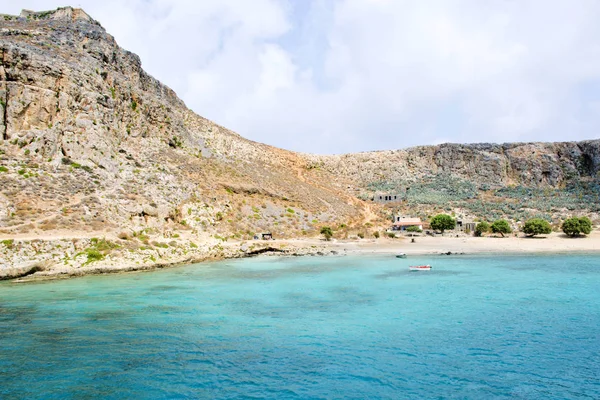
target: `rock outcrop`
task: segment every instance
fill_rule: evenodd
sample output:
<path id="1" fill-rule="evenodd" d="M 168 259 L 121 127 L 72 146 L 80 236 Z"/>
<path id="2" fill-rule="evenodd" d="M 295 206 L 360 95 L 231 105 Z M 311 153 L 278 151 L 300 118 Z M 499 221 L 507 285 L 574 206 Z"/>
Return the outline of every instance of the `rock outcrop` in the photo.
<path id="1" fill-rule="evenodd" d="M 384 179 L 390 181 L 416 181 L 437 174 L 447 174 L 466 179 L 480 185 L 485 184 L 492 187 L 503 187 L 509 185 L 520 185 L 532 187 L 559 187 L 572 180 L 587 179 L 596 179 L 600 170 L 600 139 L 580 142 L 543 143 L 471 144 L 444 144 L 436 146 L 425 146 L 393 151 L 370 152 L 332 156 L 307 156 L 310 165 L 320 165 L 330 172 L 339 174 L 356 183 L 364 185 Z"/>

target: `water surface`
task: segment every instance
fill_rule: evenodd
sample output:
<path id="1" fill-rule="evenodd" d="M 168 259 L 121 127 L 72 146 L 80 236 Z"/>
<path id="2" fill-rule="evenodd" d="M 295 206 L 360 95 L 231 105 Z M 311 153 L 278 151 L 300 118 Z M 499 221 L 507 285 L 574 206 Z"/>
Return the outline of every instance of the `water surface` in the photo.
<path id="1" fill-rule="evenodd" d="M 466 398 L 473 399 L 600 398 L 600 256 L 462 256 L 397 259 L 389 257 L 261 258 L 205 264 L 147 273 L 101 276 L 27 285 L 0 283 L 0 398 L 54 398 L 59 399 L 116 398 Z M 435 268 L 428 272 L 408 272 L 408 264 L 430 262 Z"/>

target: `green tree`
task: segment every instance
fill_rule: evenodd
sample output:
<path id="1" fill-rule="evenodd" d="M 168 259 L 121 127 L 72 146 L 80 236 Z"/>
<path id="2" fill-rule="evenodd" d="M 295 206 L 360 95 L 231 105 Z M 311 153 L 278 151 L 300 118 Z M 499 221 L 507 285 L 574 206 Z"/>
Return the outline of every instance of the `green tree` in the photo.
<path id="1" fill-rule="evenodd" d="M 525 234 L 532 237 L 536 235 L 543 234 L 549 234 L 552 230 L 551 226 L 548 221 L 544 220 L 540 218 L 535 218 L 527 221 L 524 225 L 522 229 Z"/>
<path id="2" fill-rule="evenodd" d="M 482 236 L 483 233 L 486 233 L 490 231 L 490 226 L 488 222 L 484 221 L 477 223 L 475 230 L 475 236 L 479 236 L 478 237 Z"/>
<path id="3" fill-rule="evenodd" d="M 449 215 L 445 214 L 438 214 L 431 219 L 430 225 L 432 229 L 439 231 L 443 234 L 445 230 L 450 230 L 455 228 L 456 224 L 456 220 Z"/>
<path id="4" fill-rule="evenodd" d="M 592 229 L 592 224 L 591 220 L 587 217 L 584 216 L 579 218 L 580 229 L 583 234 L 587 235 L 591 233 Z"/>
<path id="5" fill-rule="evenodd" d="M 410 226 L 406 228 L 406 231 L 409 232 L 421 233 L 423 231 L 417 226 Z"/>
<path id="6" fill-rule="evenodd" d="M 320 233 L 324 236 L 326 241 L 330 241 L 333 235 L 333 232 L 330 226 L 325 226 L 321 228 Z"/>
<path id="7" fill-rule="evenodd" d="M 582 234 L 582 233 L 586 235 L 590 233 L 592 227 L 590 219 L 586 217 L 573 217 L 564 221 L 562 227 L 563 232 L 568 235 L 573 237 Z"/>
<path id="8" fill-rule="evenodd" d="M 512 231 L 509 224 L 506 220 L 500 219 L 501 220 L 496 220 L 491 226 L 491 231 L 494 233 L 500 233 L 503 238 L 505 234 L 508 234 L 512 232 Z"/>

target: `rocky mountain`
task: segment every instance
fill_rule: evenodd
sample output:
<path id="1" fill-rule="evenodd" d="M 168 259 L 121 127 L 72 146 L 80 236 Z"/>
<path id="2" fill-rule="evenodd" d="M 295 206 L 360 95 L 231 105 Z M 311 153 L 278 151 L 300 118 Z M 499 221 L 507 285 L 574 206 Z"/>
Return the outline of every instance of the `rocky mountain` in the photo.
<path id="1" fill-rule="evenodd" d="M 330 171 L 340 172 L 353 181 L 365 185 L 382 180 L 392 181 L 397 180 L 419 180 L 431 175 L 446 174 L 464 178 L 479 184 L 486 184 L 492 187 L 501 187 L 511 185 L 521 185 L 533 187 L 560 187 L 575 179 L 596 179 L 600 170 L 600 139 L 591 141 L 552 143 L 462 144 L 444 144 L 436 146 L 425 146 L 393 151 L 370 152 L 337 156 L 311 156 L 312 162 L 323 166 Z"/>
<path id="2" fill-rule="evenodd" d="M 63 8 L 52 12 L 24 13 L 19 17 L 4 16 L 0 33 L 0 81 L 2 160 L 4 168 L 0 215 L 0 225 L 5 233 L 21 233 L 66 228 L 70 230 L 97 231 L 142 227 L 165 228 L 169 223 L 239 235 L 270 229 L 281 235 L 314 229 L 312 221 L 349 220 L 359 214 L 360 203 L 347 194 L 325 174 L 303 170 L 303 158 L 293 153 L 250 141 L 191 112 L 173 91 L 144 72 L 137 56 L 120 48 L 101 26 L 80 9 Z M 264 223 L 271 217 L 280 221 L 280 228 Z M 289 224 L 282 221 L 289 210 L 294 212 Z M 237 221 L 224 227 L 229 219 Z M 261 208 L 253 213 L 253 205 Z"/>
<path id="3" fill-rule="evenodd" d="M 118 251 L 121 257 L 112 261 L 121 264 L 128 253 L 131 262 L 146 265 L 167 262 L 222 254 L 225 240 L 251 240 L 257 233 L 272 232 L 275 237 L 315 236 L 323 225 L 339 227 L 339 237 L 385 228 L 391 208 L 368 201 L 377 193 L 403 193 L 403 202 L 393 206 L 423 216 L 442 208 L 476 216 L 545 213 L 552 219 L 571 211 L 598 212 L 600 142 L 454 145 L 427 146 L 403 150 L 327 156 L 296 153 L 253 142 L 193 113 L 173 91 L 143 71 L 139 57 L 119 47 L 101 25 L 80 9 L 67 7 L 45 12 L 23 11 L 20 16 L 0 15 L 0 240 L 0 266 L 6 267 L 62 264 L 71 269 L 101 260 L 105 263 Z M 554 200 L 552 204 L 525 204 L 531 198 Z M 19 267 L 7 276 L 22 273 Z M 50 251 L 57 246 L 69 251 Z"/>
<path id="4" fill-rule="evenodd" d="M 565 216 L 575 213 L 586 213 L 596 220 L 600 211 L 600 139 L 580 142 L 545 143 L 471 144 L 447 144 L 411 148 L 403 150 L 361 153 L 336 156 L 308 156 L 310 166 L 324 169 L 354 183 L 358 196 L 365 199 L 372 198 L 376 193 L 397 194 L 405 201 L 397 207 L 407 214 L 416 214 L 425 218 L 433 212 L 456 212 L 464 217 L 486 219 L 507 218 L 519 223 L 531 217 L 541 217 L 559 225 Z"/>

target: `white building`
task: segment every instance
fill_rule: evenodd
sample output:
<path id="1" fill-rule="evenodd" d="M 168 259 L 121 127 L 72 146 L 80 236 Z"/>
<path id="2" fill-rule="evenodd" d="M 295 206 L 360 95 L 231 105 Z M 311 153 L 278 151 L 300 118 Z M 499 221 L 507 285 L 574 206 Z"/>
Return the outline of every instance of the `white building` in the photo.
<path id="1" fill-rule="evenodd" d="M 422 230 L 423 228 L 422 221 L 418 218 L 407 218 L 399 216 L 396 216 L 392 228 L 393 230 L 397 230 L 404 231 L 409 227 L 413 226 L 418 228 Z"/>

